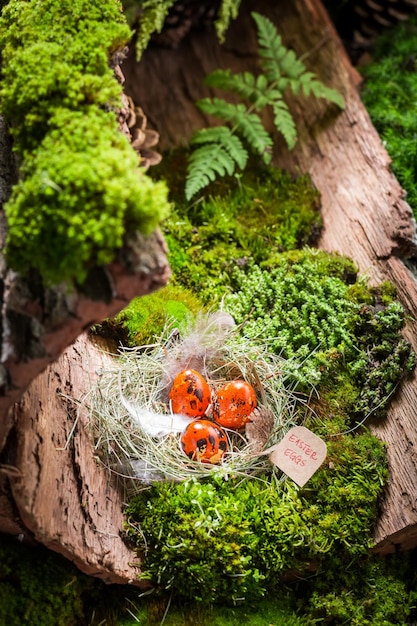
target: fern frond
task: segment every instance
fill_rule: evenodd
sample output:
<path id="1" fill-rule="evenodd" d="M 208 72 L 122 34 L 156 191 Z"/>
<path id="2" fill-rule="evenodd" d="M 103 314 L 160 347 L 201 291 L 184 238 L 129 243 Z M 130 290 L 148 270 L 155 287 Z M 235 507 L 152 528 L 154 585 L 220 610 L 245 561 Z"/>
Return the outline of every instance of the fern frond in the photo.
<path id="1" fill-rule="evenodd" d="M 239 74 L 234 74 L 229 70 L 219 69 L 209 74 L 204 81 L 208 86 L 227 91 L 230 91 L 249 101 L 257 111 L 270 104 L 270 100 L 275 96 L 271 93 L 271 89 L 267 79 L 264 75 L 256 77 L 250 72 L 246 72 Z"/>
<path id="2" fill-rule="evenodd" d="M 215 143 L 219 143 L 227 151 L 237 164 L 240 169 L 244 169 L 248 159 L 248 153 L 238 136 L 234 135 L 229 127 L 223 126 L 211 127 L 213 128 L 202 129 L 196 133 L 191 140 L 191 144 L 199 144 L 212 142 Z"/>
<path id="3" fill-rule="evenodd" d="M 293 51 L 286 48 L 283 44 L 281 36 L 278 33 L 274 24 L 266 17 L 253 11 L 251 14 L 256 23 L 258 32 L 259 54 L 262 60 L 261 64 L 267 78 L 271 82 L 276 83 L 279 90 L 284 91 L 288 84 L 288 77 L 295 78 L 299 77 L 306 69 L 304 64 L 298 59 Z"/>
<path id="4" fill-rule="evenodd" d="M 317 98 L 322 98 L 334 103 L 344 110 L 345 104 L 342 95 L 336 90 L 326 86 L 320 81 L 317 78 L 312 72 L 307 72 L 300 77 L 299 85 L 303 93 L 307 96 L 311 93 Z"/>
<path id="5" fill-rule="evenodd" d="M 185 191 L 187 201 L 199 191 L 205 187 L 218 176 L 233 175 L 236 164 L 243 170 L 247 164 L 248 154 L 239 138 L 227 127 L 222 126 L 199 130 L 192 139 L 191 144 L 203 144 L 193 152 L 188 163 Z"/>
<path id="6" fill-rule="evenodd" d="M 218 15 L 214 25 L 218 39 L 219 39 L 220 43 L 224 43 L 225 35 L 226 31 L 232 19 L 236 19 L 241 2 L 241 0 L 222 0 L 221 4 L 218 11 Z"/>
<path id="7" fill-rule="evenodd" d="M 240 132 L 247 141 L 253 150 L 255 150 L 262 158 L 265 163 L 270 164 L 272 157 L 272 150 L 273 142 L 270 136 L 263 126 L 259 117 L 255 114 L 249 114 L 245 106 L 243 105 L 237 105 L 237 114 L 233 122 L 238 132 Z"/>
<path id="8" fill-rule="evenodd" d="M 230 121 L 234 119 L 236 115 L 236 110 L 238 106 L 244 106 L 227 102 L 219 98 L 205 98 L 196 102 L 196 106 L 207 115 L 211 115 L 220 119 L 224 121 Z"/>
<path id="9" fill-rule="evenodd" d="M 256 23 L 258 29 L 259 53 L 262 67 L 268 80 L 274 83 L 277 89 L 283 93 L 288 86 L 296 96 L 300 89 L 307 96 L 311 94 L 318 98 L 323 98 L 338 105 L 342 110 L 344 106 L 344 100 L 340 93 L 333 89 L 326 86 L 318 79 L 314 73 L 307 71 L 306 67 L 303 62 L 298 59 L 293 51 L 285 48 L 274 24 L 267 18 L 253 11 L 252 16 Z"/>
<path id="10" fill-rule="evenodd" d="M 242 103 L 236 104 L 226 102 L 218 98 L 207 98 L 197 102 L 197 106 L 205 113 L 216 117 L 232 124 L 235 130 L 245 138 L 252 149 L 259 153 L 266 164 L 270 163 L 271 159 L 271 151 L 273 143 L 272 139 L 263 126 L 259 116 L 249 112 L 246 106 Z"/>
<path id="11" fill-rule="evenodd" d="M 287 144 L 289 149 L 292 149 L 295 145 L 297 138 L 297 132 L 294 120 L 289 111 L 288 107 L 285 102 L 283 100 L 272 103 L 272 107 L 274 115 L 274 124 L 276 128 L 283 136 Z"/>

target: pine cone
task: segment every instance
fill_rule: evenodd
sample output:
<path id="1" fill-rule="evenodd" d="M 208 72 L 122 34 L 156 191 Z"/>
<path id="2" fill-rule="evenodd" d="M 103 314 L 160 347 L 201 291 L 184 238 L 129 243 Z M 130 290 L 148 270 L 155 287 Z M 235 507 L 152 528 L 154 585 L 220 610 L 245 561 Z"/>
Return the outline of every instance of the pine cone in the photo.
<path id="1" fill-rule="evenodd" d="M 378 35 L 384 30 L 392 27 L 399 22 L 404 21 L 417 12 L 417 0 L 363 0 L 360 2 L 355 2 L 353 7 L 354 13 L 357 18 L 357 22 L 354 29 L 353 36 L 354 43 L 361 46 L 371 46 Z"/>
<path id="2" fill-rule="evenodd" d="M 159 139 L 159 133 L 154 130 L 146 128 L 147 124 L 147 118 L 143 111 L 140 107 L 134 107 L 134 122 L 131 127 L 132 141 L 132 146 L 138 153 L 141 159 L 140 165 L 146 169 L 150 166 L 158 164 L 161 161 L 162 157 L 158 152 L 150 149 L 158 143 Z"/>
<path id="3" fill-rule="evenodd" d="M 142 109 L 136 106 L 130 96 L 122 93 L 122 107 L 118 112 L 119 130 L 128 137 L 140 158 L 139 165 L 146 170 L 151 166 L 157 164 L 161 161 L 162 157 L 158 152 L 150 149 L 158 143 L 159 139 L 159 134 L 156 130 L 147 129 L 147 118 Z M 114 69 L 115 74 L 120 84 L 124 84 L 125 80 L 121 67 L 117 65 Z"/>
<path id="4" fill-rule="evenodd" d="M 406 20 L 417 13 L 417 0 L 347 0 L 335 7 L 334 0 L 325 0 L 325 3 L 337 29 L 345 44 L 347 50 L 353 60 L 357 61 L 362 53 L 371 49 L 377 36 L 385 30 L 394 26 L 398 23 Z"/>

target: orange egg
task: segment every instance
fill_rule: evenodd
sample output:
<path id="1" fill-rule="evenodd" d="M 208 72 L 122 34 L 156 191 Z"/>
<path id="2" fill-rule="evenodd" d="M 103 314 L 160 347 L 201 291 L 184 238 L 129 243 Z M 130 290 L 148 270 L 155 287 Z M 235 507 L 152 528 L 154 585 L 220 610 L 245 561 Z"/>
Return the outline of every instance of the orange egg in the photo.
<path id="1" fill-rule="evenodd" d="M 170 400 L 173 413 L 178 414 L 183 414 L 195 418 L 203 417 L 211 401 L 211 392 L 208 384 L 202 375 L 194 369 L 187 369 L 179 373 L 174 380 L 169 395 Z"/>
<path id="2" fill-rule="evenodd" d="M 227 383 L 218 390 L 216 398 L 213 404 L 213 415 L 216 422 L 225 427 L 238 430 L 242 428 L 248 420 L 247 418 L 257 406 L 256 394 L 252 386 L 244 380 L 234 380 Z"/>
<path id="3" fill-rule="evenodd" d="M 188 425 L 181 436 L 180 441 L 183 450 L 190 459 L 206 463 L 216 464 L 220 462 L 228 448 L 227 438 L 223 430 L 216 424 L 208 420 L 200 419 L 192 422 Z"/>

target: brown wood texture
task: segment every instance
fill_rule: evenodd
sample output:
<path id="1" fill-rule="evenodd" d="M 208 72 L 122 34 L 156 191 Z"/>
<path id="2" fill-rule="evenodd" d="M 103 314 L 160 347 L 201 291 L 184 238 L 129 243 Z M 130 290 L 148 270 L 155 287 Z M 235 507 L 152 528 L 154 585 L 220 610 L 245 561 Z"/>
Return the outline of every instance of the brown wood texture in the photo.
<path id="1" fill-rule="evenodd" d="M 130 302 L 133 297 L 148 294 L 165 285 L 171 274 L 166 255 L 166 244 L 160 232 L 156 230 L 147 237 L 134 233 L 127 234 L 125 246 L 120 250 L 111 264 L 92 272 L 90 281 L 81 289 L 69 289 L 67 285 L 50 288 L 45 287 L 36 279 L 31 281 L 5 268 L 4 277 L 0 278 L 2 298 L 2 310 L 1 315 L 3 331 L 1 337 L 2 357 L 0 375 L 0 452 L 3 447 L 12 423 L 9 409 L 21 396 L 32 380 L 60 355 L 85 329 L 107 317 L 114 316 Z"/>
<path id="2" fill-rule="evenodd" d="M 254 10 L 267 16 L 275 23 L 284 41 L 323 82 L 338 89 L 345 98 L 346 108 L 342 113 L 334 106 L 311 98 L 288 101 L 297 123 L 299 140 L 294 150 L 289 153 L 280 137 L 276 137 L 275 164 L 293 173 L 309 172 L 322 197 L 324 229 L 320 244 L 323 249 L 346 254 L 355 260 L 360 270 L 373 284 L 389 278 L 397 287 L 400 300 L 409 313 L 405 335 L 417 351 L 417 290 L 414 276 L 404 263 L 417 255 L 415 224 L 403 191 L 390 170 L 390 160 L 360 100 L 358 74 L 351 64 L 320 0 L 243 0 L 240 16 L 229 30 L 225 45 L 220 47 L 213 32 L 199 32 L 186 39 L 174 50 L 151 46 L 138 64 L 132 54 L 123 64 L 127 93 L 147 111 L 148 119 L 160 133 L 160 148 L 181 145 L 188 141 L 194 129 L 211 124 L 195 106 L 195 101 L 211 92 L 202 82 L 207 73 L 221 67 L 237 71 L 253 71 L 256 67 L 256 35 L 250 12 Z M 417 546 L 417 380 L 413 376 L 398 392 L 386 420 L 371 427 L 387 443 L 391 477 L 375 532 L 376 548 L 383 553 Z"/>
<path id="3" fill-rule="evenodd" d="M 74 400 L 82 401 L 89 392 L 100 370 L 108 365 L 112 358 L 92 344 L 85 335 L 81 335 L 74 344 L 53 364 L 34 380 L 20 401 L 14 407 L 13 442 L 9 443 L 9 455 L 13 464 L 13 472 L 8 475 L 14 509 L 20 517 L 22 539 L 26 539 L 26 535 L 70 559 L 85 573 L 98 577 L 109 583 L 140 584 L 137 579 L 140 572 L 138 557 L 123 540 L 122 490 L 115 485 L 108 472 L 98 461 L 92 445 L 89 426 L 88 401 L 79 406 Z"/>

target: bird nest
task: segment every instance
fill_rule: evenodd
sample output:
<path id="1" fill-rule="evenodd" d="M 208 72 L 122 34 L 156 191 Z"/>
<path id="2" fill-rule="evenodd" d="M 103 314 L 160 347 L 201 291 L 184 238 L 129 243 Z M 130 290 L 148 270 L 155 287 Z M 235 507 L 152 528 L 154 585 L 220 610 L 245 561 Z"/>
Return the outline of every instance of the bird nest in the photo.
<path id="1" fill-rule="evenodd" d="M 217 472 L 225 476 L 257 477 L 270 473 L 278 477 L 282 473 L 269 461 L 268 450 L 281 439 L 287 430 L 298 422 L 302 404 L 292 391 L 285 359 L 269 352 L 267 345 L 251 344 L 241 336 L 230 315 L 221 312 L 207 316 L 202 316 L 181 334 L 168 324 L 161 336 L 154 344 L 121 351 L 114 360 L 114 366 L 101 372 L 86 401 L 90 410 L 90 421 L 95 447 L 101 460 L 110 470 L 123 478 L 130 488 L 139 488 L 158 480 L 180 481 L 193 477 L 200 479 Z M 181 432 L 191 419 L 173 414 L 169 400 L 169 392 L 175 377 L 180 371 L 191 368 L 203 374 L 215 397 L 217 390 L 228 381 L 242 378 L 255 389 L 258 404 L 242 431 L 223 428 L 227 438 L 228 448 L 218 465 L 191 459 L 185 454 L 179 443 Z M 206 419 L 213 419 L 209 409 Z"/>

